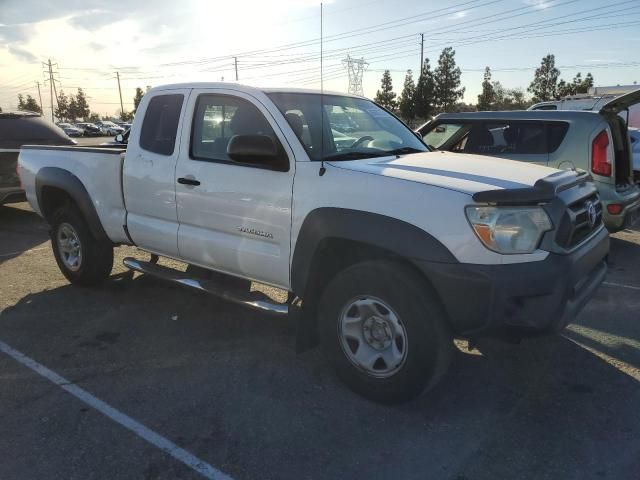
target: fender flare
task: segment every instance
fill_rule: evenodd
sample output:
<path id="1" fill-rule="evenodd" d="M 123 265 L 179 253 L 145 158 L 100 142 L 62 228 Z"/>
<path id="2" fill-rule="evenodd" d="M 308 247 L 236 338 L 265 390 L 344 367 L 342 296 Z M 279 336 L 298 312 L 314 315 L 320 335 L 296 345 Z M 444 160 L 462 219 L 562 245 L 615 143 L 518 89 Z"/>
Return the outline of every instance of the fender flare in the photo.
<path id="1" fill-rule="evenodd" d="M 80 179 L 67 170 L 56 167 L 44 167 L 37 172 L 35 183 L 35 188 L 38 205 L 40 210 L 48 221 L 48 218 L 46 206 L 43 201 L 43 191 L 45 187 L 52 187 L 60 189 L 69 195 L 77 206 L 85 219 L 92 234 L 98 240 L 111 242 L 105 231 L 89 194 Z"/>
<path id="2" fill-rule="evenodd" d="M 308 214 L 303 223 L 299 232 L 291 265 L 291 286 L 294 293 L 303 299 L 312 271 L 315 255 L 322 241 L 328 239 L 338 239 L 351 240 L 389 251 L 412 262 L 417 261 L 444 263 L 458 263 L 457 259 L 439 240 L 420 228 L 402 220 L 375 213 L 357 210 L 327 207 L 315 209 Z"/>

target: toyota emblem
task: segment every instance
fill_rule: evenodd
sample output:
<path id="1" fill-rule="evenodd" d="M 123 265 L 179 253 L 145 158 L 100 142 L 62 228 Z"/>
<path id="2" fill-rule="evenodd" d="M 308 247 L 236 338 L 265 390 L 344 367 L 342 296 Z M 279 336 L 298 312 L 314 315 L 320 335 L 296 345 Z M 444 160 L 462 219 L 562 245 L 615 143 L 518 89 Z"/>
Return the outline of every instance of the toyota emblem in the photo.
<path id="1" fill-rule="evenodd" d="M 595 205 L 590 201 L 588 201 L 585 205 L 586 207 L 589 225 L 592 229 L 595 225 L 597 220 L 597 213 Z"/>

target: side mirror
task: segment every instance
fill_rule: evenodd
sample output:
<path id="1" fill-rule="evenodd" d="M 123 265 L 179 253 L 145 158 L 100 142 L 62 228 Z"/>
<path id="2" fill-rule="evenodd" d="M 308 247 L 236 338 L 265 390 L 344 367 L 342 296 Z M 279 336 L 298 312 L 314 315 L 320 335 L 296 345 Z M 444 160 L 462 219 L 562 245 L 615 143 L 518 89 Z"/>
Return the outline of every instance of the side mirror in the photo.
<path id="1" fill-rule="evenodd" d="M 446 127 L 444 125 L 440 125 L 436 127 L 435 130 L 436 133 L 445 133 L 446 131 Z"/>
<path id="2" fill-rule="evenodd" d="M 123 134 L 117 134 L 115 137 L 115 141 L 118 143 L 123 143 L 125 142 Z"/>
<path id="3" fill-rule="evenodd" d="M 274 141 L 271 137 L 264 135 L 234 135 L 230 140 L 227 147 L 227 153 L 230 159 L 235 162 L 268 167 L 277 170 L 288 170 L 288 165 L 285 164 L 279 156 L 277 147 Z"/>

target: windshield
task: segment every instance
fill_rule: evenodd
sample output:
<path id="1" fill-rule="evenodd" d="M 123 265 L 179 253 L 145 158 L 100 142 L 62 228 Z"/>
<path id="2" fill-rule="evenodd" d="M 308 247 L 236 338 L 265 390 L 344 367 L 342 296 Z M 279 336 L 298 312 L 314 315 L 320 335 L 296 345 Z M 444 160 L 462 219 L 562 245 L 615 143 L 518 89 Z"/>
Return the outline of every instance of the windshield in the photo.
<path id="1" fill-rule="evenodd" d="M 337 95 L 325 95 L 306 93 L 270 93 L 269 96 L 282 113 L 313 161 L 367 158 L 396 154 L 422 152 L 429 150 L 406 125 L 370 100 Z M 319 107 L 322 98 L 323 108 Z"/>
<path id="2" fill-rule="evenodd" d="M 462 124 L 449 124 L 445 123 L 443 124 L 439 124 L 427 132 L 423 137 L 424 142 L 428 145 L 436 149 L 440 148 L 457 134 L 463 126 Z"/>

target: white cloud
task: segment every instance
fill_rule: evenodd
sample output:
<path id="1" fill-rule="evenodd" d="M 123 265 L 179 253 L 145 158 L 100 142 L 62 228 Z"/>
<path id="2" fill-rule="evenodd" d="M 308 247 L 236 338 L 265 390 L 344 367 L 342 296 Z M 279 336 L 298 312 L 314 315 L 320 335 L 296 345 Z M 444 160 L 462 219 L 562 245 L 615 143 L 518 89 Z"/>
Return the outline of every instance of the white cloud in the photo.
<path id="1" fill-rule="evenodd" d="M 465 17 L 468 15 L 468 11 L 466 10 L 462 10 L 464 11 L 459 11 L 455 13 L 451 16 L 451 18 L 456 19 L 460 19 Z"/>
<path id="2" fill-rule="evenodd" d="M 551 3 L 549 1 L 545 0 L 524 0 L 524 3 L 528 5 L 532 6 L 537 9 L 545 9 L 549 7 Z"/>

